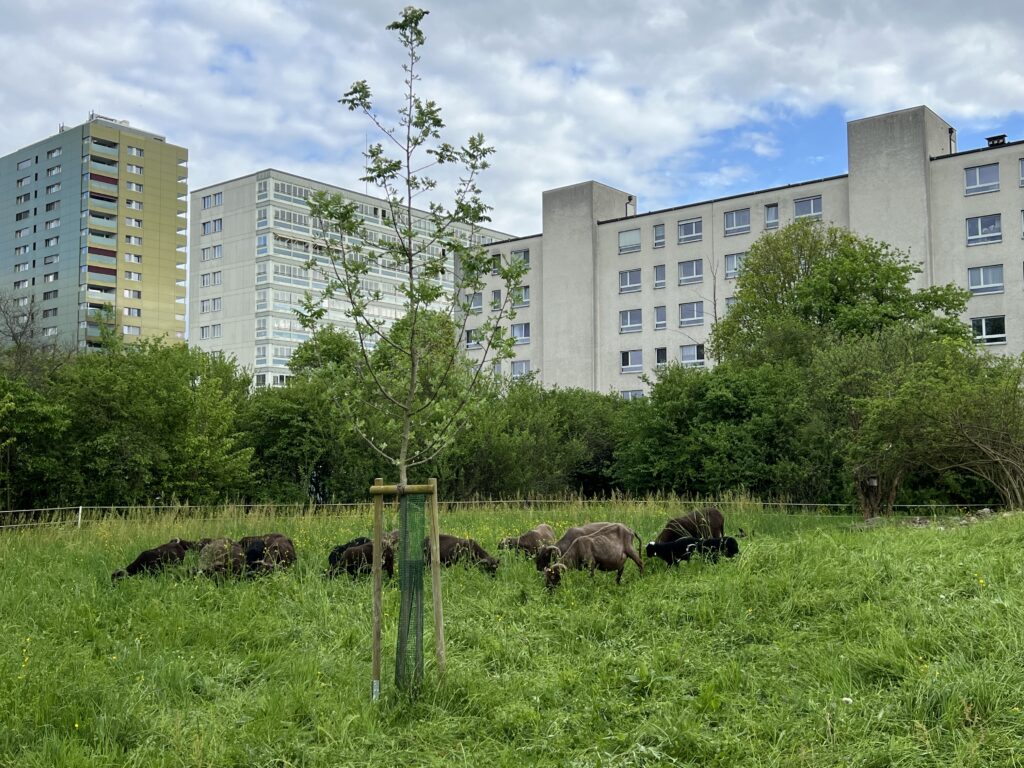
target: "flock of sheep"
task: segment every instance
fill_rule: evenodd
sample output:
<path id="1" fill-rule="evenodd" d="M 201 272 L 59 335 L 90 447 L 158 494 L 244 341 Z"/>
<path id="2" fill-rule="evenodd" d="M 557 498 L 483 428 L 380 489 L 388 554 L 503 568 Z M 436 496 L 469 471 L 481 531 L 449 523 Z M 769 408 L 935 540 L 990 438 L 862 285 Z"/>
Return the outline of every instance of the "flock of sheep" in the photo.
<path id="1" fill-rule="evenodd" d="M 616 571 L 616 583 L 620 582 L 628 558 L 643 572 L 644 565 L 632 542 L 642 542 L 637 533 L 622 523 L 597 522 L 571 528 L 556 542 L 554 530 L 545 523 L 517 537 L 504 538 L 498 549 L 522 552 L 534 557 L 548 590 L 557 587 L 566 571 L 576 569 Z M 236 541 L 224 538 L 189 541 L 177 539 L 141 553 L 130 565 L 112 574 L 112 581 L 142 573 L 151 573 L 184 561 L 188 551 L 198 550 L 198 572 L 210 576 L 255 576 L 291 566 L 297 559 L 292 540 L 279 532 L 259 536 L 248 536 Z M 646 556 L 659 558 L 671 565 L 690 560 L 695 554 L 715 562 L 721 554 L 731 558 L 740 552 L 737 539 L 724 535 L 724 517 L 718 508 L 710 506 L 668 521 L 656 539 L 646 545 Z M 333 548 L 328 557 L 327 578 L 347 573 L 354 577 L 372 571 L 373 542 L 364 536 Z M 494 575 L 500 563 L 473 540 L 442 534 L 439 538 L 439 556 L 442 566 L 461 562 L 473 564 Z M 390 576 L 394 574 L 395 551 L 399 544 L 399 531 L 392 531 L 383 538 L 381 550 L 382 570 Z M 430 540 L 424 540 L 423 549 L 426 562 L 430 559 Z"/>

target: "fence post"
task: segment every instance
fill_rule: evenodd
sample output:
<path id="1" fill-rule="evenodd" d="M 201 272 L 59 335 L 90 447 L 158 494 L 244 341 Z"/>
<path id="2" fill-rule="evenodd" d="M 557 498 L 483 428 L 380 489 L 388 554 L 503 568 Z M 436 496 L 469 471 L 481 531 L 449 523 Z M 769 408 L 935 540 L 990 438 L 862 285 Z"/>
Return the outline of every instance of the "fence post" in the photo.
<path id="1" fill-rule="evenodd" d="M 380 693 L 381 663 L 382 586 L 382 551 L 383 529 L 383 495 L 374 495 L 372 559 L 372 586 L 373 620 L 371 701 L 378 701 Z M 374 481 L 375 486 L 383 486 L 383 479 L 378 477 Z"/>
<path id="2" fill-rule="evenodd" d="M 77 517 L 76 527 L 80 528 L 82 520 L 82 507 L 81 504 L 78 508 Z"/>

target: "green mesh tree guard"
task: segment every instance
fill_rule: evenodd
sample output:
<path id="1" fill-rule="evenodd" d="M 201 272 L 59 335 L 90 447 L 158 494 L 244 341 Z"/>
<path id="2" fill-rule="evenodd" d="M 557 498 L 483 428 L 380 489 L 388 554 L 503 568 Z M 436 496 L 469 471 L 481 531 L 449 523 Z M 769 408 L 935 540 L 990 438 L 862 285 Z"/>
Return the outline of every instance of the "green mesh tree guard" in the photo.
<path id="1" fill-rule="evenodd" d="M 424 561 L 425 495 L 414 494 L 400 496 L 399 515 L 399 564 L 400 608 L 396 655 L 396 685 L 399 690 L 415 692 L 423 678 L 424 658 L 423 643 L 424 621 L 424 587 L 423 583 Z M 410 632 L 414 636 L 410 644 Z"/>

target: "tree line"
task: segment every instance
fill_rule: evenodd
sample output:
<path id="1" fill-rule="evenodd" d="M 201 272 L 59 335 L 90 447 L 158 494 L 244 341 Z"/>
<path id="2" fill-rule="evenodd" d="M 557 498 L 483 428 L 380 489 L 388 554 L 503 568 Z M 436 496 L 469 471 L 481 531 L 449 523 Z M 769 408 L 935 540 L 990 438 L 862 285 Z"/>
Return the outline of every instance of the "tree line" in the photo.
<path id="1" fill-rule="evenodd" d="M 704 497 L 742 491 L 762 498 L 817 503 L 857 502 L 866 515 L 885 514 L 897 503 L 994 503 L 1024 507 L 1024 366 L 1019 358 L 988 355 L 958 318 L 969 294 L 952 286 L 913 289 L 917 267 L 896 250 L 838 229 L 800 222 L 759 239 L 741 267 L 735 303 L 713 330 L 708 349 L 715 364 L 702 370 L 673 364 L 651 373 L 649 397 L 628 403 L 612 393 L 545 387 L 532 378 L 480 377 L 471 401 L 415 426 L 429 432 L 457 413 L 458 439 L 419 470 L 423 477 L 437 476 L 446 499 L 669 493 Z M 253 389 L 250 373 L 231 361 L 158 339 L 126 344 L 110 337 L 96 354 L 71 354 L 43 345 L 18 322 L 3 323 L 19 332 L 0 339 L 0 508 L 18 509 L 68 505 L 247 502 L 342 502 L 363 500 L 373 476 L 393 477 L 395 465 L 363 440 L 366 433 L 385 446 L 407 428 L 365 396 L 367 366 L 405 376 L 392 348 L 382 344 L 366 356 L 355 338 L 332 328 L 318 330 L 292 359 L 293 378 L 285 388 Z M 417 341 L 445 361 L 458 335 L 450 315 L 419 313 Z M 428 353 L 417 371 L 421 389 L 440 402 L 450 395 L 433 387 L 475 375 L 469 360 L 437 371 Z M 450 396 L 464 398 L 466 388 L 457 385 Z"/>

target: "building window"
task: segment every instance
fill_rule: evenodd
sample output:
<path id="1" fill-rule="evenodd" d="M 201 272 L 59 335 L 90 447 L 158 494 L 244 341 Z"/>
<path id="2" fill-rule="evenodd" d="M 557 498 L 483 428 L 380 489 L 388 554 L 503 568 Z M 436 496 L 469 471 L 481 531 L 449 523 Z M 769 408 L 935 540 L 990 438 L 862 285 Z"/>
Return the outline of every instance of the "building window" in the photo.
<path id="1" fill-rule="evenodd" d="M 973 294 L 1000 293 L 1004 291 L 1003 264 L 969 268 L 968 273 L 969 288 Z"/>
<path id="2" fill-rule="evenodd" d="M 143 210 L 143 204 L 142 202 L 130 199 L 125 199 L 125 206 L 130 209 L 139 211 Z"/>
<path id="3" fill-rule="evenodd" d="M 59 292 L 56 288 L 54 290 L 43 292 L 43 300 L 53 300 L 58 298 Z"/>
<path id="4" fill-rule="evenodd" d="M 702 240 L 702 218 L 697 218 L 683 220 L 678 222 L 678 243 L 696 242 Z"/>
<path id="5" fill-rule="evenodd" d="M 15 290 L 24 289 L 29 287 L 29 279 L 24 279 L 22 280 L 18 280 L 13 283 L 13 287 Z"/>
<path id="6" fill-rule="evenodd" d="M 29 296 L 23 296 L 16 299 L 16 306 L 21 307 L 27 307 L 30 302 Z"/>
<path id="7" fill-rule="evenodd" d="M 60 259 L 59 254 L 51 254 L 44 257 L 43 262 L 44 265 L 50 265 L 56 263 L 58 263 Z"/>
<path id="8" fill-rule="evenodd" d="M 661 330 L 667 328 L 667 319 L 666 306 L 654 306 L 654 330 Z"/>
<path id="9" fill-rule="evenodd" d="M 492 360 L 492 375 L 497 377 L 502 375 L 502 360 Z"/>
<path id="10" fill-rule="evenodd" d="M 776 229 L 779 225 L 779 208 L 777 203 L 766 204 L 764 208 L 764 223 L 765 229 Z"/>
<path id="11" fill-rule="evenodd" d="M 14 250 L 14 256 L 23 255 L 29 254 L 30 248 L 28 244 L 20 246 L 16 246 Z"/>
<path id="12" fill-rule="evenodd" d="M 51 194 L 60 191 L 62 183 L 58 182 L 53 184 L 48 185 L 45 190 L 47 194 Z"/>
<path id="13" fill-rule="evenodd" d="M 27 237 L 31 234 L 31 227 L 26 227 L 15 230 L 14 235 L 16 239 Z"/>
<path id="14" fill-rule="evenodd" d="M 126 167 L 127 172 L 139 175 L 143 175 L 143 167 L 137 165 L 131 164 L 127 164 Z"/>
<path id="15" fill-rule="evenodd" d="M 58 278 L 59 274 L 58 272 L 54 272 L 45 274 L 43 279 L 44 283 L 49 283 L 56 282 Z"/>
<path id="16" fill-rule="evenodd" d="M 523 285 L 517 289 L 513 303 L 513 306 L 517 308 L 528 307 L 530 304 L 530 285 Z"/>
<path id="17" fill-rule="evenodd" d="M 668 362 L 667 347 L 659 347 L 655 349 L 655 364 L 657 368 L 664 368 Z"/>
<path id="18" fill-rule="evenodd" d="M 214 324 L 210 326 L 211 332 L 211 338 L 221 338 L 222 334 L 222 328 L 221 324 Z"/>
<path id="19" fill-rule="evenodd" d="M 58 308 L 54 307 L 55 308 L 44 309 L 42 313 L 42 318 L 45 319 L 58 316 Z"/>
<path id="20" fill-rule="evenodd" d="M 627 401 L 640 400 L 644 398 L 643 390 L 637 389 L 633 389 L 629 390 L 623 390 L 619 392 L 623 400 Z"/>
<path id="21" fill-rule="evenodd" d="M 662 223 L 653 225 L 653 248 L 660 248 L 665 246 L 665 225 Z"/>
<path id="22" fill-rule="evenodd" d="M 17 179 L 16 184 L 16 188 L 23 188 L 29 185 L 32 180 L 32 176 L 28 176 Z"/>
<path id="23" fill-rule="evenodd" d="M 126 217 L 125 220 L 126 225 L 131 227 L 140 228 L 143 226 L 143 222 L 141 219 L 132 217 Z"/>
<path id="24" fill-rule="evenodd" d="M 682 261 L 678 263 L 678 283 L 681 285 L 697 283 L 701 283 L 703 276 L 703 259 Z"/>
<path id="25" fill-rule="evenodd" d="M 511 377 L 514 379 L 522 378 L 528 375 L 530 371 L 530 360 L 513 360 L 511 364 Z"/>
<path id="26" fill-rule="evenodd" d="M 131 317 L 141 317 L 141 308 L 135 307 L 124 307 L 123 312 L 124 316 Z"/>
<path id="27" fill-rule="evenodd" d="M 222 192 L 216 192 L 218 193 L 202 196 L 202 208 L 206 209 L 217 206 L 222 205 Z"/>
<path id="28" fill-rule="evenodd" d="M 57 328 L 53 326 L 43 328 L 43 333 L 41 334 L 45 337 L 54 336 L 57 334 Z"/>
<path id="29" fill-rule="evenodd" d="M 618 232 L 618 239 L 619 243 L 618 250 L 619 254 L 624 254 L 639 251 L 641 246 L 640 228 Z"/>
<path id="30" fill-rule="evenodd" d="M 140 254 L 130 253 L 125 253 L 124 256 L 125 261 L 129 263 L 142 264 L 142 257 Z"/>
<path id="31" fill-rule="evenodd" d="M 32 162 L 32 158 L 25 158 L 17 163 L 16 168 L 18 170 L 23 170 L 31 166 Z"/>
<path id="32" fill-rule="evenodd" d="M 704 344 L 689 344 L 680 346 L 680 358 L 681 364 L 685 367 L 703 367 L 705 363 L 704 348 Z"/>
<path id="33" fill-rule="evenodd" d="M 1001 214 L 993 214 L 969 218 L 966 221 L 968 246 L 998 242 L 1002 241 L 1001 226 Z"/>
<path id="34" fill-rule="evenodd" d="M 727 311 L 736 305 L 737 299 L 735 296 L 730 296 L 725 298 L 725 307 Z"/>
<path id="35" fill-rule="evenodd" d="M 17 196 L 15 200 L 16 205 L 27 203 L 31 200 L 31 193 L 24 193 Z"/>
<path id="36" fill-rule="evenodd" d="M 482 347 L 481 340 L 481 335 L 477 329 L 466 329 L 465 334 L 466 349 L 474 349 Z"/>
<path id="37" fill-rule="evenodd" d="M 48 203 L 45 206 L 45 212 L 53 212 L 58 210 L 60 206 L 60 200 L 56 200 Z"/>
<path id="38" fill-rule="evenodd" d="M 965 195 L 970 195 L 999 191 L 999 163 L 993 163 L 985 165 L 965 168 Z"/>
<path id="39" fill-rule="evenodd" d="M 702 325 L 704 321 L 703 305 L 703 301 L 683 303 L 679 304 L 679 326 L 689 326 Z"/>
<path id="40" fill-rule="evenodd" d="M 511 325 L 511 334 L 515 344 L 526 344 L 530 343 L 530 323 L 519 323 Z"/>
<path id="41" fill-rule="evenodd" d="M 478 313 L 482 312 L 482 293 L 477 292 L 469 296 L 468 304 L 469 306 L 469 312 L 474 313 Z"/>
<path id="42" fill-rule="evenodd" d="M 984 344 L 994 344 L 1005 343 L 1007 339 L 1005 327 L 1005 316 L 989 316 L 991 317 L 972 318 L 971 323 L 972 331 L 976 342 Z"/>
<path id="43" fill-rule="evenodd" d="M 15 218 L 15 222 L 24 220 L 28 218 L 30 214 L 30 210 L 27 210 L 16 213 Z"/>
<path id="44" fill-rule="evenodd" d="M 654 265 L 654 288 L 656 289 L 665 287 L 666 283 L 666 275 L 665 264 Z"/>
<path id="45" fill-rule="evenodd" d="M 127 299 L 133 299 L 138 300 L 142 298 L 142 291 L 135 289 L 123 289 L 123 297 Z"/>
<path id="46" fill-rule="evenodd" d="M 61 173 L 61 165 L 56 165 L 47 169 L 46 174 L 49 178 L 50 177 L 57 175 Z"/>
<path id="47" fill-rule="evenodd" d="M 143 149 L 128 145 L 127 148 L 127 154 L 131 156 L 140 157 L 144 157 L 144 151 Z"/>
<path id="48" fill-rule="evenodd" d="M 128 191 L 139 192 L 139 193 L 143 192 L 143 184 L 131 181 L 126 181 L 126 188 Z"/>
<path id="49" fill-rule="evenodd" d="M 501 254 L 493 254 L 491 258 L 491 275 L 498 275 L 500 271 L 501 267 Z"/>
<path id="50" fill-rule="evenodd" d="M 1024 188 L 1024 158 L 1021 158 L 1019 162 L 1020 170 L 1019 177 L 1020 175 L 1020 186 Z"/>
<path id="51" fill-rule="evenodd" d="M 201 249 L 201 261 L 208 261 L 214 259 L 218 259 L 222 257 L 222 245 L 216 245 L 211 247 L 206 247 Z"/>
<path id="52" fill-rule="evenodd" d="M 813 218 L 820 219 L 822 215 L 822 200 L 821 195 L 800 199 L 794 201 L 794 214 L 795 218 Z"/>
<path id="53" fill-rule="evenodd" d="M 511 263 L 515 263 L 520 262 L 524 264 L 527 271 L 530 267 L 530 253 L 529 249 L 523 249 L 511 251 L 510 258 Z"/>
<path id="54" fill-rule="evenodd" d="M 641 290 L 641 269 L 633 269 L 619 272 L 619 293 L 626 293 L 635 292 Z"/>
<path id="55" fill-rule="evenodd" d="M 125 235 L 125 242 L 130 245 L 142 245 L 142 237 L 133 235 Z"/>
<path id="56" fill-rule="evenodd" d="M 57 147 L 50 150 L 46 153 L 46 159 L 52 159 L 57 157 L 62 154 L 62 147 Z"/>
<path id="57" fill-rule="evenodd" d="M 745 251 L 744 253 L 728 254 L 725 257 L 725 279 L 735 279 L 738 275 L 744 259 L 746 255 Z"/>
<path id="58" fill-rule="evenodd" d="M 48 238 L 44 239 L 44 247 L 54 247 L 58 245 L 59 241 L 59 236 L 53 236 Z"/>
<path id="59" fill-rule="evenodd" d="M 28 271 L 30 268 L 30 262 L 21 262 L 23 263 L 18 263 L 14 265 L 14 271 L 19 272 Z"/>
<path id="60" fill-rule="evenodd" d="M 207 221 L 202 223 L 202 234 L 207 235 L 222 231 L 222 219 L 213 219 L 215 220 Z"/>
<path id="61" fill-rule="evenodd" d="M 619 329 L 620 333 L 629 333 L 642 331 L 642 309 L 630 309 L 628 310 L 623 310 L 619 312 Z"/>
<path id="62" fill-rule="evenodd" d="M 502 305 L 502 293 L 500 289 L 492 289 L 491 308 L 492 311 L 496 311 L 500 309 Z"/>
<path id="63" fill-rule="evenodd" d="M 725 236 L 748 233 L 750 230 L 750 209 L 746 208 L 732 211 L 725 212 L 724 217 L 725 221 L 724 226 L 724 232 Z"/>
<path id="64" fill-rule="evenodd" d="M 129 271 L 125 271 L 124 274 L 125 279 L 132 281 L 141 281 L 142 277 L 141 272 Z"/>
<path id="65" fill-rule="evenodd" d="M 620 373 L 637 373 L 642 371 L 642 350 L 635 349 L 620 352 Z"/>

